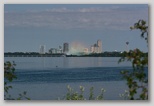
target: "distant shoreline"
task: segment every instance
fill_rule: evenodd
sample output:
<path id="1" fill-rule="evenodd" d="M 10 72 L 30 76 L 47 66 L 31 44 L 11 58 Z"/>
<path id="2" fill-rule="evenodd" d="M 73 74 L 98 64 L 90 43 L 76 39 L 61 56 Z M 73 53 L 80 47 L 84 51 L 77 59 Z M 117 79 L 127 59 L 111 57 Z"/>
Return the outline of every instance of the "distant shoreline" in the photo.
<path id="1" fill-rule="evenodd" d="M 13 53 L 9 52 L 8 53 L 4 53 L 4 57 L 121 57 L 122 56 L 122 52 L 109 52 L 97 53 L 83 54 L 81 53 L 77 55 L 72 54 L 68 55 L 63 53 L 59 53 L 51 54 L 50 53 L 40 54 L 36 52 L 22 53 L 24 52 L 17 52 Z M 148 55 L 148 53 L 143 53 L 146 55 Z"/>
<path id="2" fill-rule="evenodd" d="M 120 56 L 77 56 L 76 55 L 68 56 L 70 55 L 66 56 L 18 56 L 12 55 L 14 56 L 3 56 L 6 57 L 122 57 Z"/>

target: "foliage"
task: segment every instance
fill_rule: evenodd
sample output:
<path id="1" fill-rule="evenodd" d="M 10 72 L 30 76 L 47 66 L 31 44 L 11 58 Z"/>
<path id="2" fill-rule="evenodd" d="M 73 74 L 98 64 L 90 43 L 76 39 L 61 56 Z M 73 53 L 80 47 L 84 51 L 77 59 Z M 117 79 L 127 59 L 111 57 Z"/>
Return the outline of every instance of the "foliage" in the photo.
<path id="1" fill-rule="evenodd" d="M 93 91 L 94 87 L 91 87 L 90 89 L 90 93 L 89 100 L 94 100 L 95 98 L 94 99 L 94 95 Z"/>
<path id="2" fill-rule="evenodd" d="M 16 64 L 14 62 L 12 63 L 8 61 L 4 63 L 4 92 L 5 90 L 4 99 L 7 100 L 15 100 L 14 97 L 13 99 L 9 93 L 9 90 L 13 88 L 12 86 L 8 85 L 8 83 L 14 81 L 12 80 L 17 79 L 17 76 L 15 74 L 15 68 Z M 26 92 L 23 92 L 23 94 L 19 94 L 19 98 L 18 96 L 17 100 L 25 99 L 30 100 L 30 98 L 26 97 Z"/>
<path id="3" fill-rule="evenodd" d="M 27 92 L 25 91 L 21 94 L 19 94 L 19 98 L 18 96 L 17 100 L 22 100 L 27 99 L 25 100 L 29 100 L 31 99 L 26 96 Z"/>
<path id="4" fill-rule="evenodd" d="M 127 70 L 122 71 L 121 73 L 126 80 L 127 80 L 127 84 L 129 89 L 128 93 L 129 92 L 128 96 L 129 95 L 127 99 L 133 100 L 136 99 L 140 99 L 144 100 L 148 99 L 148 78 L 145 71 L 145 67 L 148 66 L 148 55 L 147 55 L 138 49 L 133 49 L 135 50 L 130 50 L 129 52 L 125 52 L 121 55 L 124 55 L 120 58 L 119 63 L 128 60 L 126 61 L 130 61 L 132 63 L 133 71 L 131 72 Z M 141 32 L 141 36 L 143 39 L 144 37 L 147 42 L 148 42 L 148 26 L 146 26 L 146 22 L 144 20 L 140 20 L 136 23 L 135 23 L 133 27 L 129 27 L 132 29 L 139 29 Z M 137 94 L 137 90 L 138 91 L 141 90 L 141 93 L 140 93 L 138 98 L 135 98 L 135 94 Z"/>
<path id="5" fill-rule="evenodd" d="M 66 100 L 84 100 L 85 98 L 83 96 L 84 91 L 84 87 L 80 86 L 80 95 L 77 91 L 76 93 L 69 85 L 67 86 L 68 92 L 66 95 Z"/>
<path id="6" fill-rule="evenodd" d="M 104 92 L 106 92 L 106 90 L 102 88 L 101 90 L 101 94 L 97 96 L 96 100 L 103 100 L 104 99 L 103 94 L 104 96 Z"/>
<path id="7" fill-rule="evenodd" d="M 148 26 L 145 24 L 147 24 L 146 21 L 142 20 L 139 20 L 138 22 L 134 24 L 135 25 L 130 27 L 131 30 L 138 29 L 141 31 L 141 37 L 144 38 L 148 43 Z"/>
<path id="8" fill-rule="evenodd" d="M 11 98 L 11 95 L 8 94 L 9 89 L 12 89 L 12 86 L 10 86 L 6 83 L 11 82 L 12 82 L 12 80 L 17 78 L 14 72 L 15 72 L 15 68 L 14 67 L 16 64 L 14 62 L 12 63 L 8 61 L 4 63 L 4 86 L 5 96 L 4 94 L 5 99 L 9 99 L 9 100 L 14 98 Z"/>
<path id="9" fill-rule="evenodd" d="M 4 63 L 4 78 L 8 79 L 7 80 L 11 82 L 12 80 L 17 78 L 14 72 L 15 72 L 15 68 L 14 68 L 16 65 L 14 62 L 12 63 L 8 61 Z"/>
<path id="10" fill-rule="evenodd" d="M 129 91 L 125 90 L 125 93 L 123 94 L 119 94 L 119 96 L 125 100 L 131 99 L 130 98 Z"/>
<path id="11" fill-rule="evenodd" d="M 64 100 L 86 100 L 86 97 L 84 97 L 84 92 L 85 88 L 82 86 L 80 86 L 80 93 L 79 93 L 75 91 L 68 85 L 67 88 L 68 91 L 65 97 L 64 96 Z M 92 87 L 91 86 L 90 91 L 89 100 L 103 100 L 103 98 L 104 100 L 103 95 L 105 91 L 104 89 L 101 89 L 101 93 L 102 94 L 98 95 L 95 99 L 93 91 L 95 89 Z"/>

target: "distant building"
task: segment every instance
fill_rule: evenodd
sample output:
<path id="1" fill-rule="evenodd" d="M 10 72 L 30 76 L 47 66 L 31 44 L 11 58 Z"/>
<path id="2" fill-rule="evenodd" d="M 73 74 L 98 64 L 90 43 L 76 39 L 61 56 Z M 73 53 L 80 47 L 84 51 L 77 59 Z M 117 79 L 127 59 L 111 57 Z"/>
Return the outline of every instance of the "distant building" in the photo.
<path id="1" fill-rule="evenodd" d="M 94 53 L 94 47 L 93 44 L 90 48 L 91 53 Z"/>
<path id="2" fill-rule="evenodd" d="M 97 40 L 97 43 L 93 45 L 92 45 L 90 49 L 91 53 L 102 53 L 102 41 L 101 40 Z"/>
<path id="3" fill-rule="evenodd" d="M 49 53 L 52 54 L 61 54 L 62 52 L 62 50 L 60 49 L 55 48 L 51 48 L 50 50 L 49 48 Z"/>
<path id="4" fill-rule="evenodd" d="M 68 43 L 64 43 L 63 46 L 63 53 L 68 53 L 69 51 L 69 44 Z"/>
<path id="5" fill-rule="evenodd" d="M 40 54 L 45 54 L 45 45 L 40 45 Z"/>
<path id="6" fill-rule="evenodd" d="M 84 53 L 86 54 L 90 53 L 89 52 L 88 48 L 84 48 Z"/>
<path id="7" fill-rule="evenodd" d="M 62 46 L 59 46 L 59 50 L 58 48 L 59 53 L 63 53 Z"/>
<path id="8" fill-rule="evenodd" d="M 98 50 L 99 48 L 97 44 L 94 44 L 94 49 L 93 53 L 99 53 Z"/>
<path id="9" fill-rule="evenodd" d="M 57 53 L 57 49 L 55 48 L 51 48 L 50 50 L 49 48 L 49 53 L 52 54 L 56 54 Z"/>
<path id="10" fill-rule="evenodd" d="M 98 53 L 102 53 L 102 41 L 101 40 L 97 40 L 98 52 Z"/>

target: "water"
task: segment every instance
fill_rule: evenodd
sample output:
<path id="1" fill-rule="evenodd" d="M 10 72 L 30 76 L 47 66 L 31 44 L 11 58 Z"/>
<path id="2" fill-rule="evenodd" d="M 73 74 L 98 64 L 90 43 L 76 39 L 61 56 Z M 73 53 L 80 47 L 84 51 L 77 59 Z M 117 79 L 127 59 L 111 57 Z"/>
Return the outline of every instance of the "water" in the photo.
<path id="1" fill-rule="evenodd" d="M 127 62 L 125 62 L 118 64 L 119 57 L 5 57 L 5 61 L 15 61 L 16 65 L 17 63 L 16 69 L 34 69 L 38 70 L 45 69 L 62 68 L 79 68 L 96 67 L 126 67 L 131 66 L 131 63 Z"/>
<path id="2" fill-rule="evenodd" d="M 87 98 L 89 94 L 89 90 L 93 85 L 94 89 L 95 95 L 101 94 L 100 93 L 101 88 L 107 89 L 104 95 L 104 99 L 111 100 L 116 100 L 120 99 L 119 94 L 124 92 L 127 88 L 125 80 L 121 77 L 120 71 L 126 69 L 132 71 L 131 63 L 127 62 L 124 62 L 119 64 L 117 63 L 119 59 L 118 57 L 5 57 L 5 61 L 15 61 L 16 65 L 16 70 L 15 72 L 18 78 L 11 83 L 9 84 L 13 85 L 13 89 L 9 92 L 15 97 L 18 97 L 18 93 L 20 92 L 27 91 L 27 96 L 34 100 L 54 100 L 58 98 L 63 98 L 64 96 L 67 92 L 67 85 L 69 85 L 74 89 L 79 92 L 79 87 L 80 85 L 84 86 L 86 90 L 84 94 Z"/>

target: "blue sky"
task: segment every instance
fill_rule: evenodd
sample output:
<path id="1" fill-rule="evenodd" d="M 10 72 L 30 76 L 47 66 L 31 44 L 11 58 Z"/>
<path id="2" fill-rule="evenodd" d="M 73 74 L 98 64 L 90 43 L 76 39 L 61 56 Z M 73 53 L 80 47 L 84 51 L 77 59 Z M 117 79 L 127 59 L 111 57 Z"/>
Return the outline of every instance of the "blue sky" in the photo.
<path id="1" fill-rule="evenodd" d="M 80 43 L 84 47 L 88 48 L 95 43 L 98 39 L 102 40 L 103 47 L 103 51 L 113 51 L 115 50 L 122 51 L 126 50 L 126 42 L 129 41 L 129 49 L 133 49 L 138 48 L 144 51 L 148 51 L 146 43 L 140 36 L 140 31 L 130 31 L 129 27 L 131 26 L 140 19 L 144 19 L 144 20 L 148 21 L 148 5 L 144 4 L 136 5 L 138 4 L 132 4 L 128 5 L 128 4 L 123 5 L 123 4 L 119 5 L 111 4 L 81 4 L 41 4 L 37 5 L 31 4 L 5 4 L 4 7 L 4 52 L 39 52 L 39 45 L 46 45 L 46 51 L 51 48 L 57 48 L 65 42 L 67 42 L 71 45 L 75 42 Z"/>

